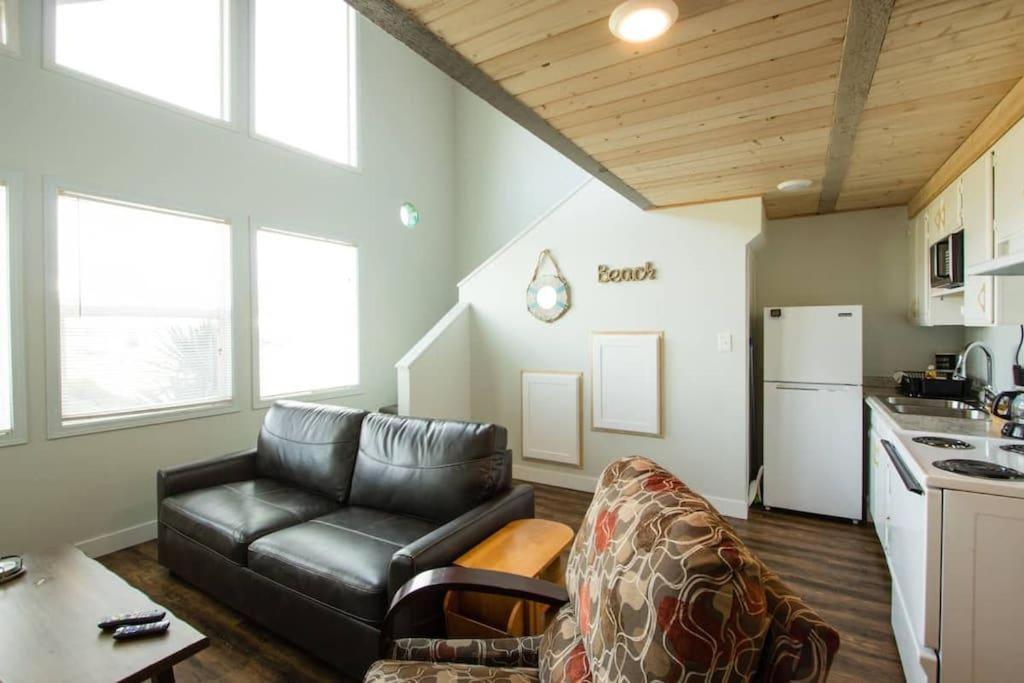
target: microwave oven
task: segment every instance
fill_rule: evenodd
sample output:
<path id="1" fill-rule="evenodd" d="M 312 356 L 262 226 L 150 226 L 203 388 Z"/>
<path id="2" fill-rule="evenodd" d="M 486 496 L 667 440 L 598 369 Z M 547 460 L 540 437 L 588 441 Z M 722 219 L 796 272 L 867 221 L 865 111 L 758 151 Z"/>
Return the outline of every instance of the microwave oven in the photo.
<path id="1" fill-rule="evenodd" d="M 964 231 L 960 230 L 944 237 L 933 244 L 930 248 L 930 283 L 933 288 L 956 288 L 964 285 Z"/>

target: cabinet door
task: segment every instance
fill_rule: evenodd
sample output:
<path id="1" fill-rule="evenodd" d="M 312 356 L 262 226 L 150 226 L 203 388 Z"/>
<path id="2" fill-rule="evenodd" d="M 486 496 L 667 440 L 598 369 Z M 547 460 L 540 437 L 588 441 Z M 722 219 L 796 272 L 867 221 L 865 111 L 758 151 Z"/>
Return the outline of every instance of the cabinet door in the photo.
<path id="1" fill-rule="evenodd" d="M 883 549 L 886 549 L 887 543 L 886 531 L 888 522 L 887 511 L 888 487 L 888 459 L 882 446 L 880 437 L 873 429 L 870 433 L 869 458 L 869 510 L 875 530 Z"/>
<path id="2" fill-rule="evenodd" d="M 965 265 L 969 266 L 992 259 L 994 242 L 991 222 L 991 174 L 990 157 L 987 153 L 969 167 L 958 181 L 964 234 Z M 964 302 L 964 324 L 970 326 L 987 326 L 995 323 L 993 294 L 995 290 L 993 276 L 968 276 L 965 283 Z"/>
<path id="3" fill-rule="evenodd" d="M 1020 591 L 1021 569 L 1024 565 L 1024 544 L 1014 541 L 1024 536 L 1024 499 L 960 492 L 946 491 L 944 495 L 942 536 L 941 682 L 1020 680 L 1024 664 L 1024 649 L 1020 645 L 1020 620 L 1024 605 L 1024 593 Z"/>
<path id="4" fill-rule="evenodd" d="M 997 246 L 997 256 L 1005 255 L 1017 249 L 1004 249 L 999 244 L 1024 232 L 1024 119 L 1015 125 L 994 147 L 993 188 L 993 214 Z"/>
<path id="5" fill-rule="evenodd" d="M 928 260 L 929 252 L 929 243 L 927 239 L 927 233 L 931 218 L 931 212 L 925 212 L 915 231 L 914 242 L 914 290 L 917 303 L 917 324 L 926 326 L 931 324 L 930 315 L 930 280 Z"/>

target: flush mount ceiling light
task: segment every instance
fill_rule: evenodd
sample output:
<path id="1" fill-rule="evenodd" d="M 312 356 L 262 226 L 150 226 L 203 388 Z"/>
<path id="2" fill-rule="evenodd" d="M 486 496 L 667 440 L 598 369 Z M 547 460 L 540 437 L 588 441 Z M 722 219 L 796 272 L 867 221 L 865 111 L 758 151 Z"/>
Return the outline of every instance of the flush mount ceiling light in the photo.
<path id="1" fill-rule="evenodd" d="M 628 0 L 618 6 L 610 16 L 609 25 L 611 32 L 617 37 L 628 42 L 643 42 L 651 40 L 665 33 L 678 18 L 678 8 L 674 0 Z"/>
<path id="2" fill-rule="evenodd" d="M 809 179 L 791 179 L 779 183 L 777 186 L 778 190 L 784 192 L 797 192 L 809 188 L 813 185 L 813 181 Z"/>

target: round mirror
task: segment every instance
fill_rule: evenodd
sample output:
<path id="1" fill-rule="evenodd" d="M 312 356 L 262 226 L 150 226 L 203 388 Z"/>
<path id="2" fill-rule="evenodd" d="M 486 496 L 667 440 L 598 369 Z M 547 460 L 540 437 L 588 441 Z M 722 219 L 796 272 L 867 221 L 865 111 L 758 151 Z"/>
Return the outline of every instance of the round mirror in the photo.
<path id="1" fill-rule="evenodd" d="M 548 285 L 540 288 L 537 293 L 537 303 L 539 307 L 546 310 L 551 309 L 557 304 L 557 292 L 553 286 Z"/>
<path id="2" fill-rule="evenodd" d="M 408 228 L 414 228 L 419 222 L 420 218 L 419 213 L 415 206 L 411 203 L 407 202 L 401 205 L 400 210 L 400 218 L 403 225 Z"/>

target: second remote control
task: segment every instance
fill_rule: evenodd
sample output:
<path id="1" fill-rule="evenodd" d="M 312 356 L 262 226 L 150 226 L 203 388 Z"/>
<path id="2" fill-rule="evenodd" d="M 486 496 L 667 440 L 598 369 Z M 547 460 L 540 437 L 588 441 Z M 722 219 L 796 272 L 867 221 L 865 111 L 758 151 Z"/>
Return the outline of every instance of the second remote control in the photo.
<path id="1" fill-rule="evenodd" d="M 163 610 L 155 609 L 119 614 L 106 617 L 98 623 L 98 627 L 104 630 L 113 630 L 121 626 L 142 624 L 159 621 L 165 616 L 166 612 Z"/>
<path id="2" fill-rule="evenodd" d="M 155 635 L 165 632 L 169 627 L 170 623 L 167 619 L 159 622 L 137 625 L 123 626 L 117 629 L 113 634 L 113 638 L 117 640 L 124 640 L 138 638 Z"/>

